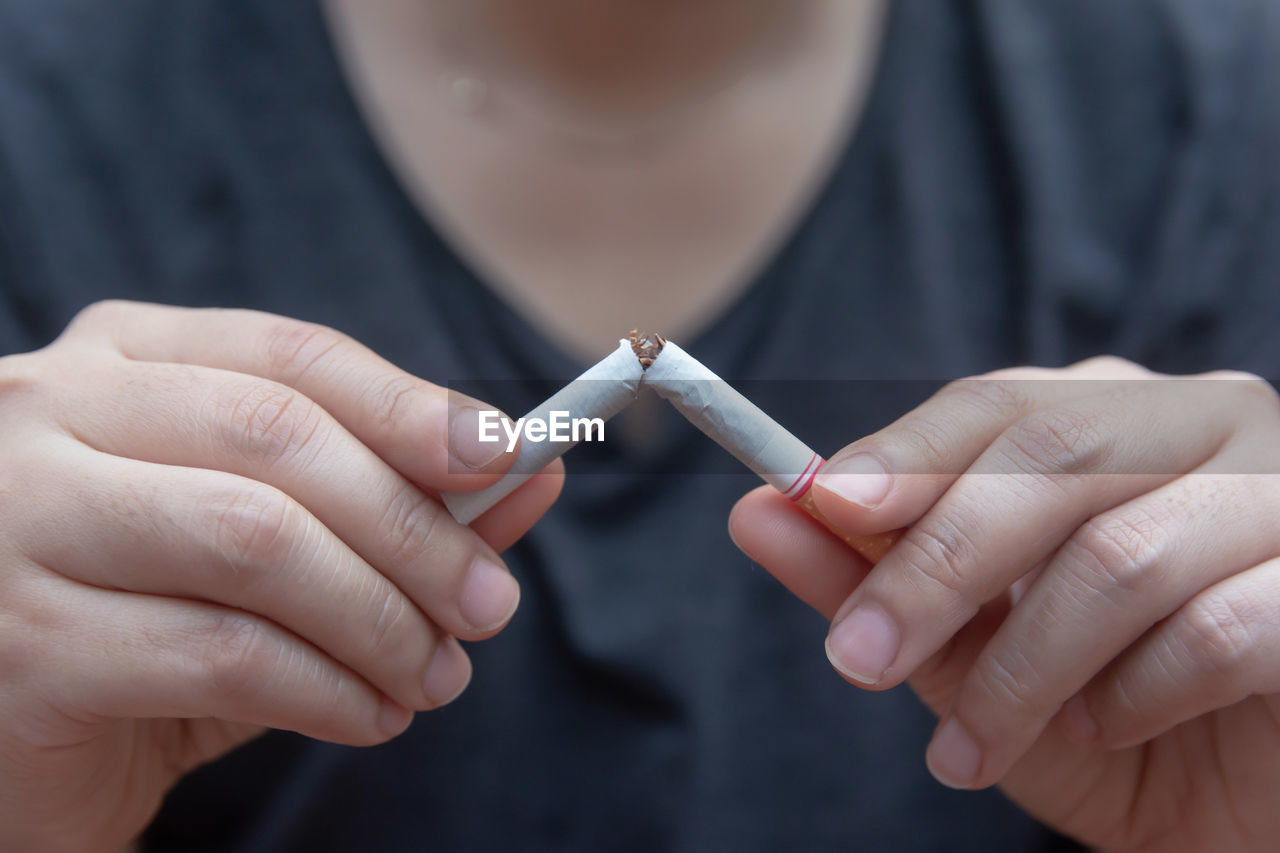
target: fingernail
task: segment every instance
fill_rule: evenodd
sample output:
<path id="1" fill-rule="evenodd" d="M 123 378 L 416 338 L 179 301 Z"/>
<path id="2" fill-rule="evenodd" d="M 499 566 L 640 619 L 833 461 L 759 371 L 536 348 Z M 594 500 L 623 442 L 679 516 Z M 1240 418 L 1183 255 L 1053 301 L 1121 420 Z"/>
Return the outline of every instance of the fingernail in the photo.
<path id="1" fill-rule="evenodd" d="M 1082 743 L 1091 744 L 1096 742 L 1100 733 L 1100 728 L 1088 707 L 1083 694 L 1079 693 L 1065 703 L 1061 711 L 1061 722 L 1067 734 L 1074 739 Z"/>
<path id="2" fill-rule="evenodd" d="M 413 717 L 413 712 L 401 706 L 390 699 L 384 698 L 378 713 L 377 724 L 380 731 L 387 737 L 394 737 L 400 734 L 408 727 Z"/>
<path id="3" fill-rule="evenodd" d="M 879 460 L 867 454 L 856 454 L 849 457 L 831 461 L 821 469 L 815 480 L 815 486 L 824 489 L 845 500 L 867 509 L 873 509 L 881 504 L 889 494 L 893 482 L 891 476 Z"/>
<path id="4" fill-rule="evenodd" d="M 874 604 L 861 604 L 831 630 L 826 642 L 827 655 L 833 666 L 843 674 L 864 684 L 873 685 L 879 683 L 897 655 L 900 640 L 898 628 L 881 607 Z"/>
<path id="5" fill-rule="evenodd" d="M 459 610 L 467 625 L 477 632 L 487 632 L 502 626 L 511 616 L 517 607 L 520 593 L 518 584 L 508 571 L 486 557 L 478 556 L 469 569 L 462 588 L 459 603 Z"/>
<path id="6" fill-rule="evenodd" d="M 739 542 L 735 533 L 735 522 L 733 513 L 731 511 L 727 526 L 727 531 L 732 543 L 739 551 L 743 550 Z"/>
<path id="7" fill-rule="evenodd" d="M 455 638 L 449 637 L 439 643 L 424 674 L 423 683 L 423 691 L 436 708 L 452 701 L 465 690 L 470 680 L 471 671 L 467 655 Z"/>
<path id="8" fill-rule="evenodd" d="M 942 784 L 955 789 L 964 789 L 972 787 L 976 781 L 981 768 L 982 757 L 981 748 L 960 723 L 953 717 L 940 728 L 926 752 L 926 763 L 933 776 Z"/>
<path id="9" fill-rule="evenodd" d="M 482 470 L 504 453 L 508 445 L 504 431 L 499 423 L 489 423 L 486 436 L 497 440 L 481 441 L 481 409 L 470 404 L 451 407 L 449 449 L 452 457 L 464 466 L 474 470 Z"/>

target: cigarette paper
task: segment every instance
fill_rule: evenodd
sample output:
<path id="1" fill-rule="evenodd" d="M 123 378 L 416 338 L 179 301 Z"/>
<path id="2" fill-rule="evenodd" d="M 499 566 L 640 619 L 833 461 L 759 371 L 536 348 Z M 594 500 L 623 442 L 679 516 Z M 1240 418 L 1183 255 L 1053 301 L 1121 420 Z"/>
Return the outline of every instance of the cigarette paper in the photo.
<path id="1" fill-rule="evenodd" d="M 644 374 L 644 384 L 668 401 L 692 423 L 777 490 L 792 500 L 872 563 L 878 562 L 902 534 L 902 530 L 868 536 L 853 536 L 838 531 L 818 510 L 810 490 L 815 477 L 826 460 L 748 400 L 726 382 L 675 344 L 666 340 L 660 353 Z"/>
<path id="2" fill-rule="evenodd" d="M 644 370 L 628 341 L 620 341 L 617 349 L 528 414 L 525 421 L 537 419 L 550 420 L 552 412 L 568 412 L 571 418 L 598 418 L 607 421 L 628 406 L 636 398 Z M 545 441 L 541 442 L 521 441 L 518 457 L 506 474 L 494 484 L 478 492 L 442 493 L 441 499 L 457 521 L 468 525 L 573 446 L 573 442 Z"/>
<path id="3" fill-rule="evenodd" d="M 807 492 L 823 460 L 818 454 L 780 425 L 714 373 L 669 340 L 644 376 L 644 384 L 670 403 L 687 419 L 768 483 L 788 497 L 795 499 Z"/>

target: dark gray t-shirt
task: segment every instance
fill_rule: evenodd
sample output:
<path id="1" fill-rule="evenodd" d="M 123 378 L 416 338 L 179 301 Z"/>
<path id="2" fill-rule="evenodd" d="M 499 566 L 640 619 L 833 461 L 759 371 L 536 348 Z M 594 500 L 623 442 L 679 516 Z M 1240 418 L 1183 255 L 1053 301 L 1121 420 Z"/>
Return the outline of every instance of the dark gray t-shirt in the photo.
<path id="1" fill-rule="evenodd" d="M 1022 362 L 1058 366 L 1105 351 L 1177 373 L 1229 366 L 1280 377 L 1280 4 L 1261 0 L 897 0 L 866 115 L 823 194 L 745 295 L 699 336 L 680 342 L 723 375 L 743 381 L 789 427 L 826 453 L 887 422 L 944 380 Z M 844 684 L 821 653 L 826 625 L 732 547 L 723 529 L 729 507 L 754 482 L 674 415 L 655 426 L 644 444 L 615 441 L 575 450 L 563 499 L 508 558 L 525 591 L 521 611 L 500 638 L 472 647 L 476 673 L 469 692 L 389 745 L 360 751 L 273 733 L 181 783 L 146 839 L 152 851 L 479 850 L 773 850 L 1012 851 L 1049 849 L 1049 837 L 996 792 L 952 793 L 930 780 L 921 757 L 934 722 L 906 688 L 870 695 Z M 347 92 L 315 3 L 303 0 L 0 0 L 0 354 L 47 343 L 79 307 L 102 297 L 253 307 L 327 323 L 359 338 L 407 369 L 440 383 L 459 383 L 509 411 L 521 411 L 583 368 L 533 331 L 481 283 L 415 209 L 381 158 Z"/>

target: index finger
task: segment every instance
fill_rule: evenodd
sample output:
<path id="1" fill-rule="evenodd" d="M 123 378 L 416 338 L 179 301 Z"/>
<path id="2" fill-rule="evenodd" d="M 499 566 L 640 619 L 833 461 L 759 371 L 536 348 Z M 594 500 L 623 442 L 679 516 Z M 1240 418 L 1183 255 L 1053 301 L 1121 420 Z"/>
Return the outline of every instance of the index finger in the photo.
<path id="1" fill-rule="evenodd" d="M 199 365 L 252 375 L 287 385 L 317 403 L 363 443 L 410 480 L 435 491 L 472 491 L 495 482 L 515 459 L 502 442 L 480 442 L 479 414 L 493 408 L 407 373 L 348 336 L 329 327 L 252 310 L 234 309 L 194 309 L 110 300 L 89 307 L 72 323 L 72 333 L 103 337 L 126 357 L 133 360 Z"/>
<path id="2" fill-rule="evenodd" d="M 811 492 L 816 507 L 838 532 L 865 535 L 906 527 L 920 518 L 973 462 L 1012 423 L 1044 399 L 1063 393 L 1062 383 L 1025 381 L 1039 371 L 1015 369 L 954 382 L 889 426 L 854 443 L 834 454 L 818 473 Z"/>
<path id="3" fill-rule="evenodd" d="M 883 429 L 840 450 L 819 471 L 812 490 L 813 501 L 822 516 L 841 534 L 869 535 L 902 528 L 916 522 L 1006 429 L 1032 412 L 1047 405 L 1090 396 L 1098 391 L 1100 379 L 1108 381 L 1103 390 L 1138 389 L 1156 375 L 1125 361 L 1104 357 L 1087 360 L 1064 370 L 1036 368 L 1010 368 L 952 382 L 920 406 Z"/>

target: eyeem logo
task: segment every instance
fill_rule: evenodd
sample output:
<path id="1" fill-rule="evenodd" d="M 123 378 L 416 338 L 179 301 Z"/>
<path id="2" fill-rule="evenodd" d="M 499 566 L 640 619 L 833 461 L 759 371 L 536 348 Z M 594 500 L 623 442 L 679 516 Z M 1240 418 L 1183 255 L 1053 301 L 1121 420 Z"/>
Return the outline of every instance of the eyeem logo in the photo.
<path id="1" fill-rule="evenodd" d="M 570 411 L 551 411 L 547 419 L 523 417 L 513 423 L 496 411 L 481 411 L 479 415 L 479 441 L 483 443 L 495 443 L 503 440 L 504 434 L 507 442 L 506 452 L 513 452 L 520 438 L 537 444 L 545 441 L 574 444 L 585 441 L 604 441 L 604 420 L 600 418 L 573 418 Z"/>

